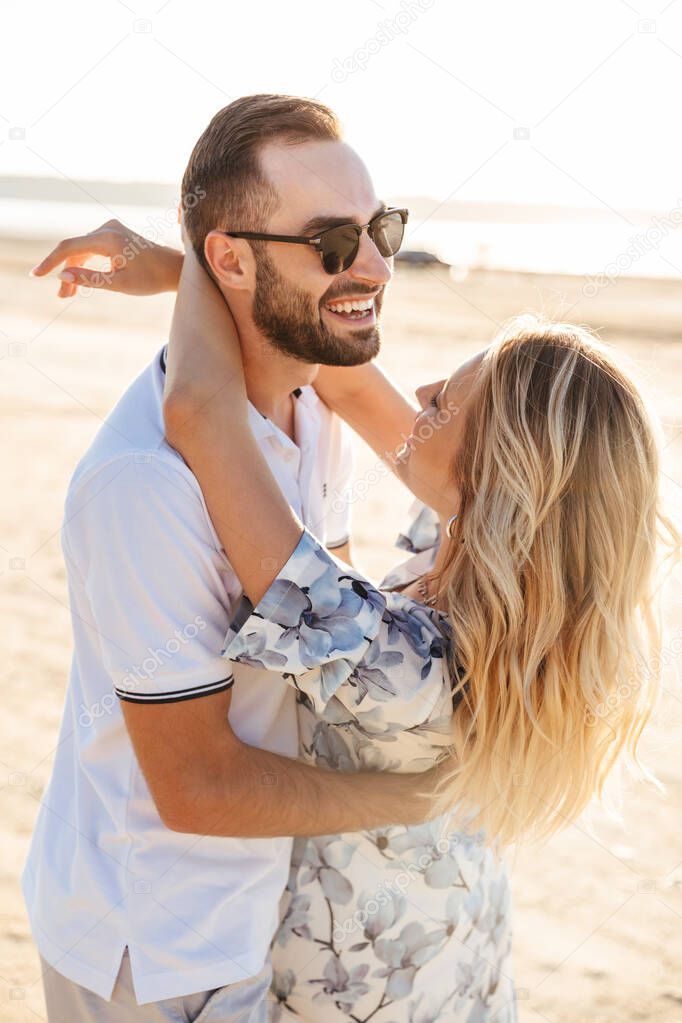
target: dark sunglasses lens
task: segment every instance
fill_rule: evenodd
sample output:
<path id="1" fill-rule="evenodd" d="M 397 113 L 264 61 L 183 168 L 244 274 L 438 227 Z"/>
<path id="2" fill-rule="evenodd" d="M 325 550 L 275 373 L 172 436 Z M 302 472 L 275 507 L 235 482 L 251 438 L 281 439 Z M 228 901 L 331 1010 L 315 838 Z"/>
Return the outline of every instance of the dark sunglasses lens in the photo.
<path id="1" fill-rule="evenodd" d="M 322 254 L 323 267 L 328 274 L 337 274 L 349 268 L 356 256 L 359 246 L 359 230 L 350 225 L 335 227 L 324 233 L 320 240 L 320 250 Z"/>
<path id="2" fill-rule="evenodd" d="M 397 253 L 402 243 L 404 232 L 404 226 L 401 214 L 393 212 L 385 214 L 374 221 L 371 230 L 371 236 L 381 255 L 385 257 L 391 256 Z"/>

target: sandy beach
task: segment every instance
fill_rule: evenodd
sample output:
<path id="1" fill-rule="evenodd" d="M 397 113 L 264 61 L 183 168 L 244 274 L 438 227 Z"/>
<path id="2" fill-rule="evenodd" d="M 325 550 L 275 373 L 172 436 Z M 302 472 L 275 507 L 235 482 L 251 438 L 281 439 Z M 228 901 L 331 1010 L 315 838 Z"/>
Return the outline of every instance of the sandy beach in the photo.
<path id="1" fill-rule="evenodd" d="M 1 727 L 0 823 L 3 853 L 0 875 L 0 1020 L 24 1023 L 44 1018 L 38 959 L 28 929 L 18 879 L 55 748 L 71 652 L 71 630 L 59 535 L 64 495 L 73 468 L 119 395 L 165 342 L 173 301 L 170 295 L 141 299 L 96 293 L 58 301 L 56 281 L 31 279 L 26 272 L 48 249 L 35 243 L 2 241 L 0 245 L 0 397 L 3 412 L 2 459 L 5 498 L 0 511 L 0 597 L 4 640 L 3 665 L 8 706 Z M 541 848 L 519 849 L 511 865 L 515 905 L 515 959 L 521 1023 L 626 1023 L 682 1021 L 682 585 L 679 577 L 667 587 L 663 690 L 657 711 L 642 741 L 642 755 L 664 785 L 663 792 L 625 778 L 621 822 L 610 820 L 599 808 Z M 590 325 L 638 366 L 665 422 L 665 482 L 679 511 L 682 506 L 682 284 L 624 278 L 593 293 L 582 278 L 482 271 L 459 277 L 439 268 L 399 269 L 385 304 L 383 364 L 405 389 L 446 375 L 492 338 L 500 325 L 516 312 L 531 311 Z M 358 442 L 358 478 L 364 481 L 353 513 L 356 562 L 369 574 L 380 576 L 395 559 L 391 548 L 410 500 L 395 481 L 376 471 L 376 458 Z"/>

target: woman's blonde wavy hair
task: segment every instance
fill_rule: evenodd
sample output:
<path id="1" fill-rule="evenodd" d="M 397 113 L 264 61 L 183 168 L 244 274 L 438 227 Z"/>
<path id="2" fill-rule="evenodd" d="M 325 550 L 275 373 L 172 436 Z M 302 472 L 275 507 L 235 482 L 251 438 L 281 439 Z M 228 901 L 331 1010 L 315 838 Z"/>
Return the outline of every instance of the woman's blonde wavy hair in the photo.
<path id="1" fill-rule="evenodd" d="M 621 752 L 640 770 L 636 746 L 655 702 L 660 670 L 659 572 L 664 563 L 679 560 L 680 534 L 662 509 L 659 487 L 660 427 L 632 379 L 618 365 L 611 351 L 585 329 L 526 318 L 515 321 L 486 351 L 475 382 L 476 393 L 465 423 L 463 446 L 453 467 L 462 499 L 446 564 L 438 582 L 447 602 L 454 633 L 453 653 L 461 674 L 453 690 L 462 697 L 453 719 L 453 769 L 438 790 L 438 806 L 444 810 L 456 803 L 472 828 L 484 827 L 491 841 L 505 845 L 522 837 L 547 837 L 575 819 L 595 794 L 601 796 L 606 777 Z"/>

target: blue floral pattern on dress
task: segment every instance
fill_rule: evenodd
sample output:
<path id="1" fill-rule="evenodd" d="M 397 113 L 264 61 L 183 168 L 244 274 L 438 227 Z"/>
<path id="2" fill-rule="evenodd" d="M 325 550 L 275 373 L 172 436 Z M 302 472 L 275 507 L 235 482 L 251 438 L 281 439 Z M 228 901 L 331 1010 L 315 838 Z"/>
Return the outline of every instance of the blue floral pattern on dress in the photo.
<path id="1" fill-rule="evenodd" d="M 484 835 L 461 832 L 447 816 L 416 826 L 397 825 L 364 832 L 295 839 L 289 881 L 281 905 L 281 923 L 273 943 L 273 978 L 270 1007 L 271 1023 L 292 1019 L 308 1023 L 365 1023 L 514 1023 L 516 1016 L 511 959 L 510 892 L 505 867 L 485 844 Z M 389 575 L 379 589 L 328 553 L 305 531 L 289 561 L 255 610 L 244 598 L 226 639 L 224 657 L 276 671 L 297 691 L 301 759 L 331 770 L 425 771 L 446 753 L 453 710 L 452 689 L 448 668 L 449 624 L 444 614 L 393 591 L 422 574 L 433 562 L 439 530 L 433 511 L 419 505 L 410 525 L 398 542 L 416 555 Z"/>
<path id="2" fill-rule="evenodd" d="M 396 546 L 413 554 L 437 548 L 440 538 L 440 527 L 438 519 L 433 510 L 416 499 L 411 506 L 411 516 L 406 529 L 397 537 Z"/>

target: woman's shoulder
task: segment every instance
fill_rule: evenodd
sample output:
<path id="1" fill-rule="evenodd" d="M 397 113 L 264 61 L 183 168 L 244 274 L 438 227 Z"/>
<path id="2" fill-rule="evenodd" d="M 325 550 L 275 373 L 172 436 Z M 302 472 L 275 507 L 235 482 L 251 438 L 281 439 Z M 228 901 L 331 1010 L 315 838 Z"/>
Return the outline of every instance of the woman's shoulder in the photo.
<path id="1" fill-rule="evenodd" d="M 432 569 L 440 539 L 440 527 L 437 515 L 430 507 L 415 499 L 410 508 L 407 521 L 398 536 L 395 545 L 398 549 L 409 552 L 411 556 L 396 565 L 386 574 L 381 583 L 382 590 L 390 590 L 408 585 Z"/>
<path id="2" fill-rule="evenodd" d="M 407 520 L 396 541 L 396 545 L 399 549 L 407 551 L 412 554 L 417 554 L 437 547 L 440 540 L 440 526 L 438 516 L 434 510 L 416 498 L 410 507 Z"/>

